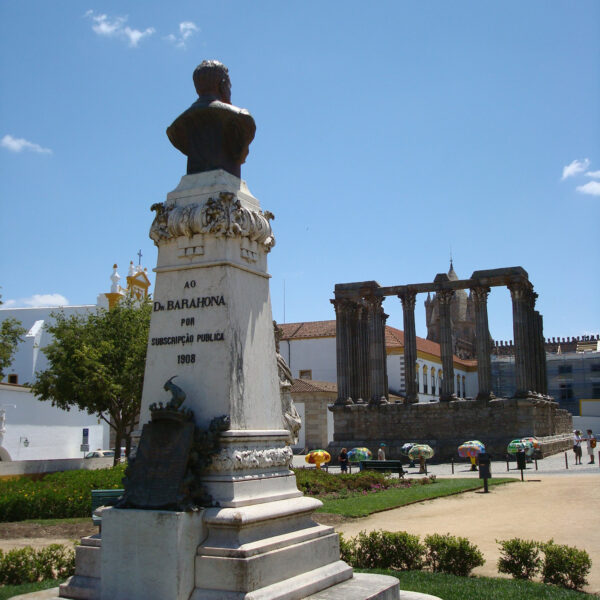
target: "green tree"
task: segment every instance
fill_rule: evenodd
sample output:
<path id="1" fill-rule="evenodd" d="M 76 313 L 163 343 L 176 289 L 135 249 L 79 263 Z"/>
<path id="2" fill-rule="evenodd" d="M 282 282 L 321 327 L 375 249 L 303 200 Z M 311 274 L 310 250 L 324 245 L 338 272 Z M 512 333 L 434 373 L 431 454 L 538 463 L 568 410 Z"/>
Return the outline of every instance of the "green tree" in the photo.
<path id="1" fill-rule="evenodd" d="M 6 369 L 11 365 L 17 346 L 23 340 L 23 336 L 27 330 L 21 324 L 21 322 L 13 318 L 7 318 L 0 323 L 0 381 L 4 378 Z"/>
<path id="2" fill-rule="evenodd" d="M 123 440 L 128 454 L 130 449 L 131 437 L 140 409 L 151 309 L 151 304 L 148 299 L 141 304 L 130 299 L 124 299 L 110 311 L 99 309 L 95 314 L 66 316 L 61 312 L 53 313 L 56 322 L 46 328 L 54 340 L 43 349 L 49 361 L 49 366 L 45 371 L 36 373 L 36 379 L 31 388 L 41 400 L 51 401 L 54 406 L 67 410 L 74 406 L 98 417 L 108 423 L 115 433 L 115 465 L 119 460 Z"/>

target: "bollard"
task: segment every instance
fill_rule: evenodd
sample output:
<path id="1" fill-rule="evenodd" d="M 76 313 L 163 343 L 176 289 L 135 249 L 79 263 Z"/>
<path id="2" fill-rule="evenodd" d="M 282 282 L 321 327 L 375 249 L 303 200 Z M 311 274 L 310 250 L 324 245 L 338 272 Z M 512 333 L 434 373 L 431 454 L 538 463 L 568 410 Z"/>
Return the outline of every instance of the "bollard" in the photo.
<path id="1" fill-rule="evenodd" d="M 564 453 L 565 459 L 565 467 L 568 471 L 568 457 L 567 452 Z"/>
<path id="2" fill-rule="evenodd" d="M 534 459 L 535 465 L 535 469 L 537 472 L 538 468 L 537 458 Z"/>
<path id="3" fill-rule="evenodd" d="M 510 469 L 509 464 L 509 459 L 508 454 L 506 458 L 507 471 L 508 473 Z"/>
<path id="4" fill-rule="evenodd" d="M 452 456 L 451 461 L 452 474 L 454 474 L 454 459 Z"/>
<path id="5" fill-rule="evenodd" d="M 520 470 L 521 474 L 521 481 L 524 481 L 523 469 Z"/>

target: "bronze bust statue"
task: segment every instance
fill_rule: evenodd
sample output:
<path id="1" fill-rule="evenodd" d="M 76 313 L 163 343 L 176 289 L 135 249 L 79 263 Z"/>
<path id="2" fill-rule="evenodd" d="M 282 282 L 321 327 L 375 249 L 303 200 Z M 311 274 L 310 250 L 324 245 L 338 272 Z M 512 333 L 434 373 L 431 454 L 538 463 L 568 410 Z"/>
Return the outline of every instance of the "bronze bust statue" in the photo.
<path id="1" fill-rule="evenodd" d="M 231 84 L 227 67 L 218 61 L 205 59 L 194 71 L 193 80 L 199 99 L 177 118 L 166 131 L 168 138 L 175 147 L 188 157 L 187 174 L 203 172 L 218 169 L 222 169 L 238 177 L 241 175 L 241 166 L 245 161 L 256 130 L 254 119 L 247 110 L 231 105 Z"/>

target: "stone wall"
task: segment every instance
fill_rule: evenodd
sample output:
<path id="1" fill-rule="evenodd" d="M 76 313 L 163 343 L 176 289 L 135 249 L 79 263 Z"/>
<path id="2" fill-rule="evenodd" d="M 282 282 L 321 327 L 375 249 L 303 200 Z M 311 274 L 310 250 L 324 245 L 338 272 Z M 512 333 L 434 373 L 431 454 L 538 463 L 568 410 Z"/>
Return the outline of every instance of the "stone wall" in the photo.
<path id="1" fill-rule="evenodd" d="M 367 446 L 374 452 L 382 441 L 387 445 L 387 458 L 400 458 L 400 447 L 407 442 L 428 443 L 436 452 L 434 459 L 447 460 L 457 456 L 457 447 L 467 440 L 478 439 L 486 445 L 486 449 L 496 458 L 506 455 L 506 445 L 513 439 L 535 435 L 542 443 L 542 454 L 548 455 L 571 447 L 572 418 L 568 411 L 559 409 L 557 403 L 544 400 L 520 399 L 514 398 L 476 401 L 462 400 L 445 403 L 415 404 L 400 404 L 392 403 L 379 406 L 361 405 L 333 405 L 329 407 L 334 416 L 334 441 L 328 445 L 332 456 L 337 456 L 341 447 Z"/>

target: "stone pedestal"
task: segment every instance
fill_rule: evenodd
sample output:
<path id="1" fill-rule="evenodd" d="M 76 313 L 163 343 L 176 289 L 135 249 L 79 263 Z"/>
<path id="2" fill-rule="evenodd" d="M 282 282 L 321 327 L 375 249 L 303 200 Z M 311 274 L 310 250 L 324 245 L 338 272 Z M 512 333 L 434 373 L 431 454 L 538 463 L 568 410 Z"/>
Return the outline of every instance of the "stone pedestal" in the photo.
<path id="1" fill-rule="evenodd" d="M 101 564 L 101 539 L 99 535 L 95 535 L 81 538 L 80 545 L 75 548 L 76 558 L 76 569 L 75 574 L 64 583 L 59 586 L 59 594 L 60 598 L 66 598 L 74 600 L 100 600 Z"/>
<path id="2" fill-rule="evenodd" d="M 220 447 L 200 480 L 212 500 L 212 506 L 196 513 L 111 509 L 103 514 L 102 600 L 301 599 L 352 578 L 352 569 L 339 559 L 339 540 L 332 528 L 315 524 L 310 515 L 322 504 L 317 500 L 303 497 L 289 468 L 292 457 L 282 411 L 270 303 L 266 257 L 274 243 L 270 222 L 274 215 L 263 211 L 242 180 L 221 170 L 184 176 L 176 190 L 168 194 L 167 201 L 153 206 L 156 216 L 150 234 L 159 248 L 140 423 L 148 422 L 152 404 L 171 400 L 163 386 L 171 377 L 186 395 L 183 407 L 193 411 L 195 424 L 204 430 L 215 417 L 228 415 L 231 427 L 220 435 Z"/>

